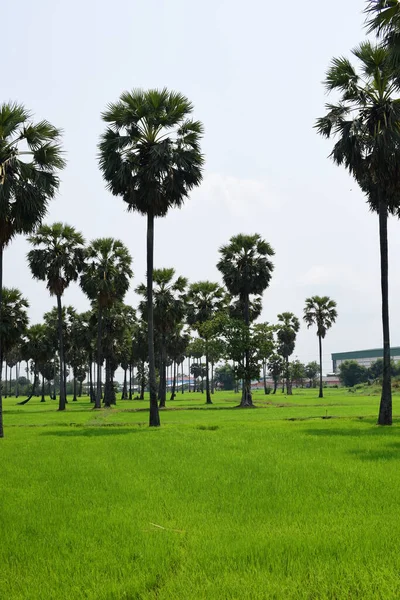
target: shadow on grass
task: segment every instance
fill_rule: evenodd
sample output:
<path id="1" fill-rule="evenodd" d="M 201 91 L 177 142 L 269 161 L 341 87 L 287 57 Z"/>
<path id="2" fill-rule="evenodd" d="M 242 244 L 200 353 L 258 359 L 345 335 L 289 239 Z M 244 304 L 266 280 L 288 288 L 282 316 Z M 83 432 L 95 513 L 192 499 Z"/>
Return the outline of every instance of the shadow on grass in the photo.
<path id="1" fill-rule="evenodd" d="M 40 435 L 45 436 L 70 437 L 92 437 L 111 436 L 133 434 L 141 432 L 148 432 L 158 428 L 151 428 L 144 425 L 138 425 L 134 427 L 128 427 L 122 428 L 118 426 L 87 427 L 74 427 L 70 429 L 61 431 L 47 431 L 40 434 Z"/>

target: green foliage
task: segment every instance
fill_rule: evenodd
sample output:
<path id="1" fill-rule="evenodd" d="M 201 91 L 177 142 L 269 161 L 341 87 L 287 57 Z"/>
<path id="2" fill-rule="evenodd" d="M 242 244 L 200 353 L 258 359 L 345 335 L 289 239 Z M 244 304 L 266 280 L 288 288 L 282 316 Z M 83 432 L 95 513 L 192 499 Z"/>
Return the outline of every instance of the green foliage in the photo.
<path id="1" fill-rule="evenodd" d="M 29 305 L 28 301 L 24 298 L 19 290 L 15 288 L 3 288 L 2 309 L 1 313 L 0 330 L 2 354 L 1 361 L 13 351 L 16 346 L 21 344 L 23 336 L 27 329 L 29 321 L 27 311 Z"/>
<path id="2" fill-rule="evenodd" d="M 332 300 L 327 296 L 319 297 L 321 296 L 314 296 L 306 299 L 306 303 L 304 311 L 304 320 L 309 328 L 314 325 L 317 327 L 317 336 L 324 339 L 327 331 L 330 329 L 335 322 L 337 317 L 336 302 Z"/>
<path id="3" fill-rule="evenodd" d="M 61 132 L 45 120 L 34 124 L 31 119 L 31 113 L 22 105 L 15 103 L 2 103 L 0 107 L 0 247 L 4 248 L 14 236 L 21 233 L 29 234 L 39 225 L 46 214 L 49 201 L 55 196 L 59 186 L 58 171 L 65 166 L 60 145 Z"/>
<path id="4" fill-rule="evenodd" d="M 305 366 L 305 374 L 308 379 L 309 379 L 311 387 L 315 387 L 315 380 L 319 372 L 319 366 L 317 362 L 316 361 L 312 361 Z"/>
<path id="5" fill-rule="evenodd" d="M 278 315 L 278 325 L 277 323 L 276 328 L 278 343 L 278 352 L 283 358 L 287 359 L 294 352 L 296 337 L 300 327 L 299 319 L 291 312 L 285 312 Z"/>
<path id="6" fill-rule="evenodd" d="M 115 196 L 121 196 L 131 210 L 160 217 L 165 215 L 171 207 L 182 205 L 190 190 L 201 182 L 202 176 L 203 157 L 200 150 L 200 141 L 203 131 L 202 123 L 190 119 L 193 108 L 192 104 L 181 94 L 164 89 L 160 90 L 153 89 L 146 91 L 135 89 L 130 92 L 124 92 L 116 103 L 111 103 L 103 113 L 102 118 L 108 126 L 100 141 L 100 155 L 99 164 L 108 188 Z"/>
<path id="7" fill-rule="evenodd" d="M 224 363 L 226 364 L 216 367 L 215 371 L 214 376 L 215 383 L 219 384 L 221 388 L 225 391 L 233 390 L 235 387 L 235 376 L 234 371 L 232 367 L 229 363 Z"/>
<path id="8" fill-rule="evenodd" d="M 360 365 L 355 361 L 348 360 L 341 363 L 339 368 L 340 372 L 340 379 L 343 385 L 347 387 L 352 387 L 356 385 L 368 381 L 368 370 L 364 366 Z"/>

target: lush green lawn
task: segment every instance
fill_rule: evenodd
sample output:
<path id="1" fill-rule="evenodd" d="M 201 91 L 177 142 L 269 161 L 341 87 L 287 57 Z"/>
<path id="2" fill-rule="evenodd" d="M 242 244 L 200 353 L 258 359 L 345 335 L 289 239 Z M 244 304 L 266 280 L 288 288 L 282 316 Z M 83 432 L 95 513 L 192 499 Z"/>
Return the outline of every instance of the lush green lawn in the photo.
<path id="1" fill-rule="evenodd" d="M 259 409 L 236 410 L 237 399 L 232 394 L 216 393 L 214 406 L 206 408 L 202 394 L 180 395 L 161 416 L 162 428 L 148 429 L 147 402 L 119 401 L 116 408 L 94 412 L 86 399 L 69 405 L 65 413 L 56 412 L 56 402 L 33 400 L 24 407 L 16 406 L 16 399 L 5 399 L 5 439 L 0 441 L 2 471 L 0 497 L 0 598 L 9 600 L 100 599 L 323 599 L 396 599 L 400 597 L 400 475 L 400 427 L 378 428 L 375 424 L 380 398 L 331 390 L 322 402 L 315 391 L 297 393 L 293 397 L 254 395 Z M 394 396 L 394 413 L 400 416 L 400 396 Z"/>

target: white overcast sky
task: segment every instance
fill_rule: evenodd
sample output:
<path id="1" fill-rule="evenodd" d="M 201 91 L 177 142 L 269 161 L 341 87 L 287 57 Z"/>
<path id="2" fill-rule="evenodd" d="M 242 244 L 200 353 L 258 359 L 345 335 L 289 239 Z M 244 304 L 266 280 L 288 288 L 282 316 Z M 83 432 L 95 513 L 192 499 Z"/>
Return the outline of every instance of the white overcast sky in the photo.
<path id="1" fill-rule="evenodd" d="M 316 118 L 324 113 L 326 99 L 321 81 L 332 57 L 345 54 L 364 38 L 364 0 L 266 2 L 262 0 L 68 0 L 21 0 L 4 3 L 2 10 L 0 102 L 12 100 L 24 103 L 40 119 L 45 118 L 63 129 L 68 165 L 63 173 L 59 197 L 52 202 L 47 221 L 63 220 L 82 231 L 87 240 L 102 236 L 118 237 L 127 244 L 133 256 L 135 276 L 126 301 L 137 304 L 133 288 L 145 278 L 145 218 L 127 213 L 123 201 L 107 193 L 96 160 L 98 138 L 104 127 L 99 115 L 108 102 L 116 100 L 122 91 L 136 87 L 167 87 L 184 93 L 195 105 L 195 116 L 205 124 L 203 147 L 206 158 L 204 181 L 181 210 L 175 210 L 156 223 L 155 266 L 173 267 L 192 281 L 203 279 L 218 280 L 218 248 L 237 233 L 260 233 L 276 250 L 274 278 L 264 296 L 263 320 L 275 322 L 277 313 L 291 310 L 301 318 L 306 296 L 329 295 L 338 302 L 339 319 L 324 342 L 324 370 L 331 371 L 330 353 L 381 346 L 378 217 L 370 213 L 361 192 L 345 172 L 326 159 L 332 144 L 320 138 L 312 128 Z M 31 322 L 40 322 L 43 313 L 54 305 L 42 282 L 33 282 L 26 262 L 27 242 L 19 237 L 5 252 L 4 285 L 19 287 L 29 299 Z M 399 294 L 400 224 L 393 220 L 389 226 L 391 329 L 392 345 L 400 344 Z M 317 336 L 302 325 L 294 355 L 306 362 L 317 359 Z M 78 286 L 72 284 L 64 300 L 82 310 L 89 306 Z"/>

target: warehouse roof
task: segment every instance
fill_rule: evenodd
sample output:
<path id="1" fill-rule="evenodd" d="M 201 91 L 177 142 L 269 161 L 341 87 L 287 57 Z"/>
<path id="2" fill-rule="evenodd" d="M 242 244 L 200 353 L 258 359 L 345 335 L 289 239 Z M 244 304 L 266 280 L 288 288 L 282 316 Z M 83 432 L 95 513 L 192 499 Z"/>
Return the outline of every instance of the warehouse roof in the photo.
<path id="1" fill-rule="evenodd" d="M 383 351 L 382 347 L 377 349 L 371 349 L 354 351 L 337 353 L 332 353 L 332 360 L 354 360 L 364 358 L 376 358 L 383 357 Z M 400 356 L 400 347 L 391 347 L 391 356 Z"/>

